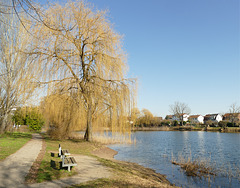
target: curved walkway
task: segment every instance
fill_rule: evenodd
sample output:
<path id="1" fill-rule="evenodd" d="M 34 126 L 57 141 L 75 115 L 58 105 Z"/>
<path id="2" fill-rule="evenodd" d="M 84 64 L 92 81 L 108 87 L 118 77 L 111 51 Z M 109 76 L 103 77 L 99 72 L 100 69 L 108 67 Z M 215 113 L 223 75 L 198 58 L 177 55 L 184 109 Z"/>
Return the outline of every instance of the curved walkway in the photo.
<path id="1" fill-rule="evenodd" d="M 42 147 L 42 139 L 40 135 L 38 134 L 33 134 L 33 138 L 26 144 L 23 147 L 13 154 L 9 156 L 4 160 L 0 162 L 0 187 L 21 187 L 25 180 L 25 178 L 29 171 L 33 163 L 37 157 Z"/>

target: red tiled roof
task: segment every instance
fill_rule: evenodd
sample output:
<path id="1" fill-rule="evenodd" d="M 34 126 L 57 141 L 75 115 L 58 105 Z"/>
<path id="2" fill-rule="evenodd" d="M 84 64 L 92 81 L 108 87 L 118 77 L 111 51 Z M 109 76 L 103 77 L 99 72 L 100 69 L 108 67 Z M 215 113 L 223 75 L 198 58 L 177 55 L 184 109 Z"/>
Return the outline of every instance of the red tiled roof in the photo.
<path id="1" fill-rule="evenodd" d="M 193 118 L 197 118 L 201 115 L 193 115 L 189 116 L 189 119 Z"/>

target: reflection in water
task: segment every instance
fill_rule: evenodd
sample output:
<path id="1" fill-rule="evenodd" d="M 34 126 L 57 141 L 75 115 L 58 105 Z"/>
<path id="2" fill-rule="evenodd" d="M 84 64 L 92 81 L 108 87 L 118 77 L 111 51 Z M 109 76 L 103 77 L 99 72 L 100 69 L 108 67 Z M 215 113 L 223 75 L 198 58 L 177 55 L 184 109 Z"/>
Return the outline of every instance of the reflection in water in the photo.
<path id="1" fill-rule="evenodd" d="M 115 156 L 116 159 L 129 161 L 138 163 L 141 165 L 154 169 L 159 173 L 167 175 L 167 179 L 178 186 L 189 187 L 230 187 L 240 187 L 240 182 L 235 178 L 231 178 L 231 184 L 229 184 L 229 179 L 225 177 L 217 177 L 209 182 L 208 179 L 192 177 L 188 177 L 180 170 L 179 166 L 172 165 L 171 161 L 172 157 L 177 158 L 180 152 L 184 156 L 189 156 L 189 154 L 195 158 L 202 158 L 209 159 L 211 163 L 216 163 L 217 166 L 223 166 L 225 169 L 228 166 L 236 166 L 240 169 L 239 159 L 240 153 L 240 134 L 207 132 L 186 132 L 188 131 L 181 132 L 177 131 L 169 132 L 162 131 L 158 132 L 137 132 L 132 136 L 136 136 L 137 141 L 136 145 L 111 145 L 110 147 L 118 151 L 118 155 Z M 232 168 L 232 169 L 234 173 L 234 168 Z"/>
<path id="2" fill-rule="evenodd" d="M 217 143 L 216 141 L 217 150 L 219 157 L 221 161 L 224 160 L 223 148 L 221 134 L 222 133 L 218 132 L 216 134 Z"/>
<path id="3" fill-rule="evenodd" d="M 205 155 L 205 147 L 204 132 L 203 131 L 199 131 L 198 133 L 197 131 L 198 138 L 199 152 L 200 153 L 203 155 Z"/>

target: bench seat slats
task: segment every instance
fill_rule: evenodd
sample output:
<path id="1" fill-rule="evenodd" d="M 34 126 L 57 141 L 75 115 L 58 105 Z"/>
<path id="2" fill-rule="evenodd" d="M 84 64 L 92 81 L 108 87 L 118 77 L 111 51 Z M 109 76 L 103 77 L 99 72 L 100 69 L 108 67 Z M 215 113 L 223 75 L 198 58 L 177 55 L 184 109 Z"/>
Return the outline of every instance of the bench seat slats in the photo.
<path id="1" fill-rule="evenodd" d="M 71 159 L 73 163 L 77 163 L 74 157 L 71 157 Z"/>
<path id="2" fill-rule="evenodd" d="M 64 165 L 73 165 L 77 164 L 77 163 L 74 157 L 66 157 L 64 160 Z"/>

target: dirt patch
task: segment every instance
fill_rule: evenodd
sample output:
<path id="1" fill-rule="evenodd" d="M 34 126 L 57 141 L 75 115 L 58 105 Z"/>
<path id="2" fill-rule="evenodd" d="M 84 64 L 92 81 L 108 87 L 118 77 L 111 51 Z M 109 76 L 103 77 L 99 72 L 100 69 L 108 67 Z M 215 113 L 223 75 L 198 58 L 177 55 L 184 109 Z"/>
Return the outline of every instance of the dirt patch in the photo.
<path id="1" fill-rule="evenodd" d="M 92 152 L 92 154 L 97 156 L 101 158 L 109 159 L 113 159 L 116 154 L 118 154 L 118 152 L 105 146 Z"/>

